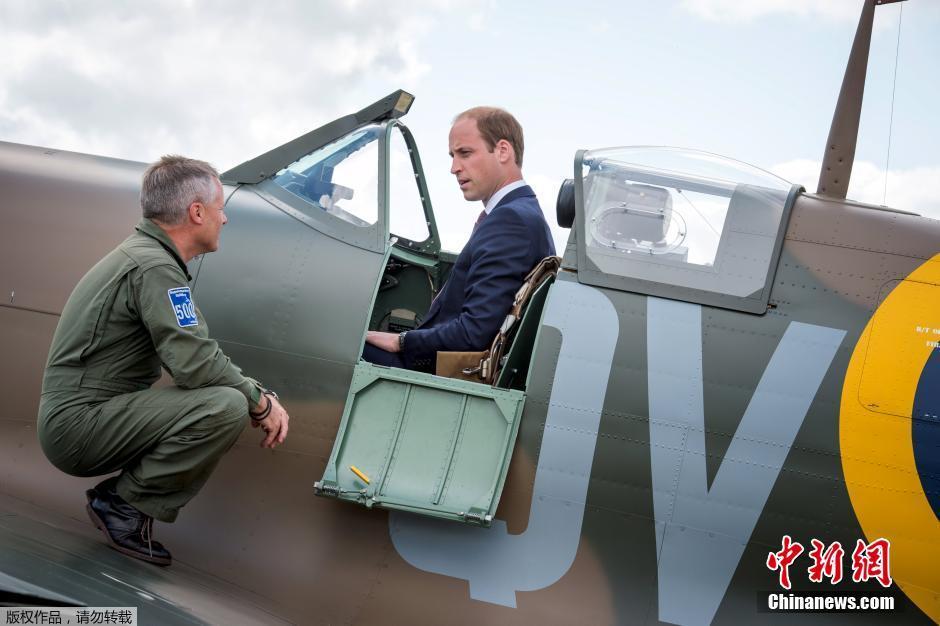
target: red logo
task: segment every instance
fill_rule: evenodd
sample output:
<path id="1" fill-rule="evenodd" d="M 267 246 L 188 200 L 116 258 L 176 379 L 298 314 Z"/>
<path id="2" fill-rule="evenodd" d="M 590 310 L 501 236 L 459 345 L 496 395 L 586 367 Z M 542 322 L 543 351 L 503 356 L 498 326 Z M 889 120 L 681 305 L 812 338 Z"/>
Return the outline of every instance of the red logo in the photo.
<path id="1" fill-rule="evenodd" d="M 867 544 L 859 538 L 852 554 L 852 580 L 857 583 L 875 579 L 884 587 L 890 587 L 893 581 L 890 572 L 890 543 L 888 539 L 880 538 Z M 813 563 L 807 569 L 810 582 L 821 583 L 827 578 L 832 586 L 843 580 L 843 562 L 845 551 L 840 542 L 836 541 L 827 546 L 823 541 L 813 538 L 811 542 L 812 549 L 807 553 Z M 778 572 L 780 586 L 785 589 L 791 589 L 790 567 L 804 551 L 804 545 L 795 541 L 788 535 L 782 537 L 782 547 L 779 552 L 769 552 L 766 563 L 769 570 Z"/>
<path id="2" fill-rule="evenodd" d="M 857 540 L 856 547 L 852 554 L 853 582 L 864 582 L 874 577 L 883 587 L 889 587 L 892 583 L 889 560 L 890 542 L 886 539 L 880 538 L 866 545 L 861 539 Z"/>
<path id="3" fill-rule="evenodd" d="M 813 538 L 811 542 L 813 549 L 808 553 L 814 563 L 808 568 L 810 582 L 820 583 L 827 577 L 834 586 L 843 579 L 843 567 L 842 562 L 844 551 L 840 542 L 836 541 L 827 547 L 823 542 Z"/>
<path id="4" fill-rule="evenodd" d="M 779 585 L 785 589 L 791 589 L 789 573 L 789 567 L 804 550 L 804 548 L 799 542 L 792 542 L 790 535 L 784 535 L 782 543 L 782 549 L 778 552 L 768 553 L 767 566 L 771 571 L 779 570 Z"/>

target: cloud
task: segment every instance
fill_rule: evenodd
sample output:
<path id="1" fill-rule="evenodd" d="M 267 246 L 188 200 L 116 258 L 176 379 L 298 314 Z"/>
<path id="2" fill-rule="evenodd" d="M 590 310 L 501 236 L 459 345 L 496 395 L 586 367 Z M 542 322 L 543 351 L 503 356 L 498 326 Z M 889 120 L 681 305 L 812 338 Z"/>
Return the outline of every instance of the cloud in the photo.
<path id="1" fill-rule="evenodd" d="M 419 0 L 395 4 L 372 0 L 306 3 L 271 0 L 266 2 L 157 0 L 146 3 L 116 3 L 98 0 L 83 3 L 9 1 L 0 6 L 0 80 L 0 139 L 148 161 L 165 152 L 181 151 L 208 159 L 225 169 L 391 92 L 395 87 L 413 85 L 431 68 L 420 56 L 420 43 L 449 3 L 441 0 Z"/>
<path id="2" fill-rule="evenodd" d="M 776 14 L 789 14 L 801 17 L 822 18 L 827 20 L 857 22 L 859 16 L 861 3 L 857 0 L 709 0 L 682 0 L 680 7 L 693 14 L 711 21 L 724 22 L 745 22 Z"/>
<path id="3" fill-rule="evenodd" d="M 876 205 L 886 204 L 893 208 L 909 211 L 940 220 L 940 165 L 918 167 L 905 170 L 889 170 L 887 178 L 887 194 L 885 199 L 885 169 L 868 161 L 857 161 L 854 166 L 847 196 L 858 201 Z M 821 163 L 810 159 L 799 159 L 778 164 L 770 168 L 772 172 L 790 181 L 803 185 L 809 192 L 814 193 L 817 187 Z"/>

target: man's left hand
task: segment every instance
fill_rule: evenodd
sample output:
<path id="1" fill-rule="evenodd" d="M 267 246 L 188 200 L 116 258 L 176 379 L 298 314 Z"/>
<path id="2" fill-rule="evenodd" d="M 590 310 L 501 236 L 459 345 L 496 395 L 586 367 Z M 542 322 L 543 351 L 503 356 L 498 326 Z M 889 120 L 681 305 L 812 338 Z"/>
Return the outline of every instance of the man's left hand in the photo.
<path id="1" fill-rule="evenodd" d="M 395 353 L 399 353 L 399 334 L 393 333 L 374 331 L 367 331 L 366 342 L 376 347 L 388 352 Z"/>
<path id="2" fill-rule="evenodd" d="M 289 415 L 277 399 L 272 396 L 265 395 L 264 397 L 272 404 L 271 409 L 267 417 L 259 422 L 252 420 L 251 423 L 252 427 L 261 427 L 265 434 L 265 436 L 260 445 L 264 448 L 274 448 L 285 440 L 288 430 Z"/>

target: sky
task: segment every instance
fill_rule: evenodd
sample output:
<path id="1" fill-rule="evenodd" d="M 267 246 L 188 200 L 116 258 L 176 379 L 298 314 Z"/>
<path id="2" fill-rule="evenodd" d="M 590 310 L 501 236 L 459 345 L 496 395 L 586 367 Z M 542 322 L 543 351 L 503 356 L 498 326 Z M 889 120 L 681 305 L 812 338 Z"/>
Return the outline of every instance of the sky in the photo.
<path id="1" fill-rule="evenodd" d="M 861 6 L 861 0 L 636 0 L 532 3 L 467 0 L 336 1 L 152 0 L 147 2 L 3 0 L 0 9 L 0 140 L 144 161 L 172 152 L 202 158 L 225 170 L 403 87 L 417 98 L 404 120 L 416 137 L 445 249 L 461 248 L 481 207 L 464 201 L 450 172 L 446 133 L 455 114 L 479 103 L 504 107 L 521 120 L 526 136 L 524 175 L 536 190 L 561 249 L 568 233 L 554 224 L 555 199 L 560 181 L 572 175 L 575 150 L 630 145 L 680 146 L 720 154 L 758 166 L 815 192 L 820 160 Z M 848 197 L 940 218 L 940 62 L 940 1 L 910 0 L 877 8 L 856 164 Z"/>

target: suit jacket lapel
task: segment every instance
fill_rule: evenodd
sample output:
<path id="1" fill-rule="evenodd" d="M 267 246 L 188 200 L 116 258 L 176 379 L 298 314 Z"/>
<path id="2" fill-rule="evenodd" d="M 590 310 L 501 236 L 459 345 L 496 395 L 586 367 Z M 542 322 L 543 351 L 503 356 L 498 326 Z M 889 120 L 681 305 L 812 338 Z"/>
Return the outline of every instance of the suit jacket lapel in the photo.
<path id="1" fill-rule="evenodd" d="M 522 197 L 535 195 L 530 186 L 525 185 L 510 192 L 500 200 L 494 208 L 494 211 L 505 203 Z"/>

